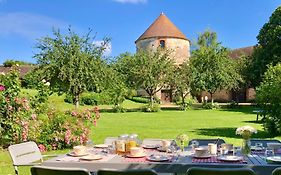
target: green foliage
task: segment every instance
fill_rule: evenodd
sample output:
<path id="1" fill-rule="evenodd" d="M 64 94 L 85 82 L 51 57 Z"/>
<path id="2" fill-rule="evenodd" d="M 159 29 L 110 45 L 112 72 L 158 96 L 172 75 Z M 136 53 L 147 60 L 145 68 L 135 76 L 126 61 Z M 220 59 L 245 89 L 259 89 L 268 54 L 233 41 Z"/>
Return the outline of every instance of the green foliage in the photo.
<path id="1" fill-rule="evenodd" d="M 229 53 L 227 49 L 221 46 L 216 40 L 216 33 L 207 31 L 199 36 L 198 41 L 199 49 L 193 51 L 190 61 L 191 75 L 191 87 L 193 91 L 197 92 L 206 91 L 210 93 L 213 103 L 213 95 L 217 90 L 226 89 L 231 89 L 236 87 L 239 85 L 239 81 L 242 81 L 241 75 L 237 72 L 235 65 L 232 60 L 228 58 Z"/>
<path id="2" fill-rule="evenodd" d="M 266 120 L 264 122 L 264 126 L 267 131 L 272 135 L 280 135 L 281 133 L 281 93 L 280 89 L 281 85 L 281 64 L 277 64 L 276 66 L 269 66 L 268 70 L 265 73 L 263 80 L 261 84 L 257 89 L 257 100 L 259 104 L 265 112 L 266 116 Z"/>
<path id="3" fill-rule="evenodd" d="M 31 114 L 29 103 L 26 98 L 18 98 L 20 90 L 20 83 L 18 70 L 18 66 L 14 66 L 9 73 L 0 75 L 0 145 L 5 145 L 11 143 L 17 143 L 26 139 L 25 132 L 27 123 L 26 122 Z"/>
<path id="4" fill-rule="evenodd" d="M 141 97 L 135 96 L 131 98 L 130 99 L 130 100 L 135 102 L 142 103 L 148 103 L 151 101 L 147 98 L 145 97 Z"/>
<path id="5" fill-rule="evenodd" d="M 253 84 L 255 87 L 259 85 L 262 80 L 263 73 L 267 71 L 267 66 L 270 64 L 274 65 L 278 64 L 281 60 L 281 46 L 280 41 L 281 33 L 281 29 L 280 25 L 281 21 L 281 6 L 280 6 L 273 12 L 268 22 L 264 24 L 259 33 L 257 37 L 258 43 L 258 44 L 255 49 L 253 55 L 253 60 L 251 70 L 252 74 L 251 75 L 251 80 Z"/>
<path id="6" fill-rule="evenodd" d="M 189 66 L 186 62 L 179 66 L 174 68 L 173 76 L 172 77 L 170 81 L 170 84 L 171 88 L 175 90 L 176 97 L 177 96 L 181 98 L 181 103 L 180 105 L 184 108 L 186 108 L 188 105 L 185 100 L 187 96 L 188 95 L 190 94 L 191 78 L 191 71 Z"/>
<path id="7" fill-rule="evenodd" d="M 161 111 L 161 107 L 160 104 L 156 103 L 152 104 L 150 103 L 146 105 L 143 110 L 145 112 L 157 112 Z"/>
<path id="8" fill-rule="evenodd" d="M 10 67 L 18 65 L 35 65 L 32 63 L 21 61 L 10 59 L 9 59 L 7 60 L 3 63 L 4 67 Z"/>
<path id="9" fill-rule="evenodd" d="M 27 88 L 31 88 L 35 89 L 42 79 L 41 77 L 45 77 L 43 76 L 43 72 L 42 70 L 38 68 L 34 68 L 34 69 L 27 73 L 23 78 L 21 83 L 22 87 Z"/>
<path id="10" fill-rule="evenodd" d="M 218 103 L 203 103 L 202 106 L 203 109 L 219 109 L 220 107 Z"/>
<path id="11" fill-rule="evenodd" d="M 51 87 L 54 91 L 63 92 L 71 94 L 74 98 L 74 102 L 77 108 L 80 100 L 80 96 L 85 90 L 89 89 L 93 90 L 97 92 L 102 89 L 102 83 L 104 78 L 106 66 L 105 62 L 102 58 L 103 51 L 105 50 L 105 47 L 109 41 L 109 39 L 105 39 L 102 46 L 93 45 L 93 42 L 90 37 L 91 31 L 82 37 L 75 33 L 69 28 L 68 34 L 64 35 L 57 31 L 53 32 L 54 37 L 52 38 L 47 36 L 40 39 L 37 45 L 39 52 L 34 56 L 38 61 L 39 67 L 44 73 L 42 77 L 51 83 Z"/>
<path id="12" fill-rule="evenodd" d="M 167 84 L 172 73 L 173 67 L 173 63 L 170 57 L 170 52 L 167 50 L 159 49 L 156 51 L 140 51 L 133 56 L 127 53 L 121 55 L 117 58 L 116 65 L 116 70 L 121 73 L 124 78 L 124 83 L 125 81 L 128 87 L 133 87 L 137 89 L 144 89 L 150 97 L 151 104 L 154 104 L 154 96 L 158 91 L 162 89 L 163 86 Z"/>

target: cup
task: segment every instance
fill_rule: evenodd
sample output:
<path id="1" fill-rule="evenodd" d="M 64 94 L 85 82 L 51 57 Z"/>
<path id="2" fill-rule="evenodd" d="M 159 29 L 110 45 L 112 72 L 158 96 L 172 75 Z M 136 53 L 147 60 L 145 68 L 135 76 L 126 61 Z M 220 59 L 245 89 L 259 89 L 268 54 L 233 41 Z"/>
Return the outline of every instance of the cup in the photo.
<path id="1" fill-rule="evenodd" d="M 171 143 L 171 141 L 169 140 L 162 140 L 162 147 L 165 151 L 166 150 L 170 147 Z"/>
<path id="2" fill-rule="evenodd" d="M 233 149 L 233 144 L 231 144 L 223 143 L 222 145 L 221 143 L 221 148 L 225 148 L 224 149 L 229 151 Z"/>
<path id="3" fill-rule="evenodd" d="M 73 149 L 73 153 L 77 155 L 82 155 L 86 154 L 87 150 L 86 152 L 87 148 L 85 146 L 81 145 L 77 146 L 74 146 Z"/>
<path id="4" fill-rule="evenodd" d="M 144 152 L 143 148 L 139 147 L 131 147 L 130 150 L 130 155 L 133 156 L 140 156 L 144 154 Z"/>
<path id="5" fill-rule="evenodd" d="M 200 157 L 208 155 L 208 148 L 206 147 L 197 147 L 199 148 L 195 148 L 195 155 L 198 157 Z"/>
<path id="6" fill-rule="evenodd" d="M 208 146 L 208 150 L 211 155 L 216 155 L 217 153 L 217 144 L 211 143 L 209 143 Z"/>

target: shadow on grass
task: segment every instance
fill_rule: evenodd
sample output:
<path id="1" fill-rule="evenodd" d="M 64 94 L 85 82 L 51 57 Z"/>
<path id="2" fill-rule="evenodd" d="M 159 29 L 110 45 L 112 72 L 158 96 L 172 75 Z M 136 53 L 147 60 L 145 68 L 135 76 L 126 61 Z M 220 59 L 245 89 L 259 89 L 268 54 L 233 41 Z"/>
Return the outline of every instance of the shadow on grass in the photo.
<path id="1" fill-rule="evenodd" d="M 241 138 L 241 136 L 240 135 L 236 135 L 236 129 L 238 128 L 204 128 L 202 129 L 196 129 L 196 130 L 192 132 L 194 132 L 199 135 L 209 136 L 214 137 L 220 137 L 237 138 Z M 254 133 L 253 138 L 259 138 L 263 139 L 267 138 L 271 138 L 268 133 L 264 131 L 258 130 L 257 134 L 255 134 Z"/>
<path id="2" fill-rule="evenodd" d="M 247 114 L 255 114 L 257 113 L 252 112 L 258 108 L 255 106 L 237 106 L 239 107 L 231 108 L 226 108 L 228 107 L 220 109 L 223 111 L 236 112 L 241 112 Z"/>

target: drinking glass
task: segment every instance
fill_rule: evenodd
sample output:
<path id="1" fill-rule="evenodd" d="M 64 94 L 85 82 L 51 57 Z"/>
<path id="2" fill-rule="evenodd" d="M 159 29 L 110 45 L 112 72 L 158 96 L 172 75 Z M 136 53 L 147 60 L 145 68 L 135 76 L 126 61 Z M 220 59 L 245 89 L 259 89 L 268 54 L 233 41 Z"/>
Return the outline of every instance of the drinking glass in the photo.
<path id="1" fill-rule="evenodd" d="M 195 140 L 194 139 L 191 143 L 192 150 L 193 154 L 195 152 L 195 148 L 199 147 L 199 142 Z"/>
<path id="2" fill-rule="evenodd" d="M 94 145 L 93 141 L 92 140 L 88 140 L 85 145 L 88 152 L 89 150 L 89 152 L 92 151 L 93 151 Z"/>
<path id="3" fill-rule="evenodd" d="M 274 156 L 274 150 L 270 148 L 266 148 L 265 153 L 265 157 L 269 157 Z"/>
<path id="4" fill-rule="evenodd" d="M 257 142 L 256 144 L 255 142 L 255 146 L 256 150 L 262 150 L 263 148 L 263 144 L 261 142 Z"/>

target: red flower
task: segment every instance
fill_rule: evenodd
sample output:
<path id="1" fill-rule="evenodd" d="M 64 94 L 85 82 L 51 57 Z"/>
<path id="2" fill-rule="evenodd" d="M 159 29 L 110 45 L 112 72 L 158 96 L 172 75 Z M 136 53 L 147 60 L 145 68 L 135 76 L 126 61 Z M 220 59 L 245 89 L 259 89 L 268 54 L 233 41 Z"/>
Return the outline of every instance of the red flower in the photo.
<path id="1" fill-rule="evenodd" d="M 46 151 L 46 147 L 42 144 L 39 144 L 38 147 L 40 151 L 41 152 L 45 152 Z"/>

